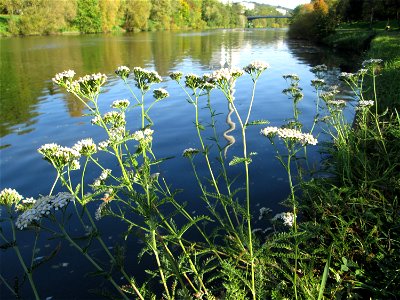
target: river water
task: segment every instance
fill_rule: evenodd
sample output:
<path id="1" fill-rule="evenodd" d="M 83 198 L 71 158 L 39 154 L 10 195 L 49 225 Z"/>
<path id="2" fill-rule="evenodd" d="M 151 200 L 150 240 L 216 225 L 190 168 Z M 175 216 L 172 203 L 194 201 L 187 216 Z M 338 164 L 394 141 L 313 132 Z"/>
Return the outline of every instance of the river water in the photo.
<path id="1" fill-rule="evenodd" d="M 166 32 L 108 35 L 63 36 L 7 38 L 1 40 L 1 47 L 0 174 L 0 190 L 7 187 L 14 188 L 27 198 L 48 194 L 56 174 L 49 164 L 42 160 L 36 149 L 44 144 L 54 142 L 69 147 L 82 138 L 92 137 L 96 142 L 102 141 L 103 133 L 91 124 L 83 105 L 51 83 L 51 78 L 57 73 L 71 68 L 80 76 L 96 72 L 105 73 L 109 78 L 99 102 L 102 110 L 107 112 L 112 101 L 130 97 L 129 93 L 113 73 L 117 66 L 124 65 L 131 67 L 138 66 L 157 71 L 165 80 L 157 86 L 167 89 L 172 96 L 155 106 L 151 114 L 154 124 L 154 150 L 158 157 L 174 157 L 159 168 L 161 174 L 173 188 L 181 188 L 186 191 L 178 197 L 189 202 L 193 211 L 204 212 L 204 207 L 195 195 L 199 193 L 190 165 L 180 154 L 186 148 L 199 146 L 194 125 L 194 110 L 177 84 L 168 78 L 169 71 L 179 71 L 201 75 L 224 66 L 237 66 L 242 67 L 255 60 L 262 60 L 270 63 L 270 68 L 263 74 L 258 83 L 252 119 L 267 119 L 274 126 L 280 126 L 291 116 L 292 103 L 281 91 L 288 86 L 281 75 L 294 72 L 301 77 L 300 85 L 303 89 L 304 98 L 299 105 L 301 112 L 300 119 L 309 129 L 315 113 L 315 94 L 310 84 L 314 76 L 310 71 L 311 67 L 320 64 L 328 65 L 327 80 L 332 84 L 338 84 L 336 77 L 340 71 L 348 71 L 357 66 L 357 58 L 325 49 L 303 42 L 287 40 L 285 30 L 216 30 L 197 32 Z M 260 207 L 269 207 L 278 212 L 284 209 L 278 204 L 286 198 L 289 190 L 283 168 L 274 157 L 274 153 L 268 141 L 259 135 L 260 127 L 249 130 L 248 142 L 251 150 L 258 153 L 251 166 L 251 184 L 253 212 L 256 216 Z M 57 256 L 35 274 L 41 296 L 56 299 L 75 299 L 98 298 L 86 291 L 97 284 L 97 279 L 82 279 L 85 273 L 91 270 L 65 242 Z M 227 123 L 228 105 L 220 93 L 214 93 L 212 99 L 213 107 L 217 113 L 217 133 L 223 141 L 223 132 L 231 127 Z M 16 255 L 9 250 L 0 252 L 2 276 L 11 281 L 21 271 L 17 266 Z M 235 99 L 240 111 L 246 109 L 251 93 L 251 79 L 245 76 L 237 81 Z M 117 225 L 102 220 L 100 225 L 111 242 L 118 239 Z M 42 256 L 59 242 L 40 240 L 38 256 Z M 235 155 L 240 156 L 241 146 L 240 142 L 231 145 L 227 153 L 228 162 Z M 139 129 L 139 121 L 133 111 L 128 117 L 128 125 L 132 130 Z M 229 170 L 229 174 L 242 180 L 240 167 L 235 166 Z M 312 163 L 318 164 L 320 158 L 316 148 L 311 151 Z M 2 300 L 10 297 L 4 286 L 0 285 Z M 208 111 L 202 109 L 200 117 L 203 122 L 207 122 Z M 21 233 L 21 241 L 30 241 L 28 233 Z M 237 129 L 228 134 L 238 139 L 240 134 Z M 25 283 L 22 294 L 29 293 L 29 285 Z M 88 182 L 99 174 L 89 173 Z M 29 254 L 29 246 L 25 245 L 23 251 Z M 344 91 L 342 97 L 348 97 L 348 92 Z M 199 165 L 200 174 L 206 174 Z M 61 186 L 56 186 L 57 191 L 63 190 Z M 134 249 L 135 241 L 130 241 Z M 347 114 L 351 118 L 352 110 Z M 5 224 L 4 230 L 10 229 Z"/>

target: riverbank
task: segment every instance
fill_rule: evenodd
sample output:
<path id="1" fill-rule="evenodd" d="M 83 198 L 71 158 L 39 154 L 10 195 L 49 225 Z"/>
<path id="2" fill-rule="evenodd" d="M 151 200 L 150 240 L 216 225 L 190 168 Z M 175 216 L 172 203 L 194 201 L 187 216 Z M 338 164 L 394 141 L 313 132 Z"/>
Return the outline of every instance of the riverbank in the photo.
<path id="1" fill-rule="evenodd" d="M 316 252 L 330 249 L 329 260 L 331 264 L 330 276 L 340 282 L 340 286 L 347 289 L 346 296 L 358 295 L 365 299 L 397 298 L 400 294 L 400 287 L 394 283 L 399 281 L 398 265 L 400 249 L 400 226 L 399 215 L 400 209 L 398 195 L 400 195 L 400 119 L 399 115 L 400 101 L 400 31 L 370 30 L 352 25 L 340 28 L 322 41 L 326 44 L 341 49 L 356 51 L 367 49 L 363 55 L 367 63 L 363 68 L 373 59 L 383 59 L 382 64 L 376 66 L 371 77 L 345 74 L 346 81 L 353 85 L 355 91 L 363 91 L 361 97 L 366 100 L 373 100 L 373 106 L 366 111 L 358 111 L 356 118 L 356 126 L 352 128 L 342 128 L 343 139 L 334 138 L 324 149 L 327 158 L 320 178 L 304 183 L 302 189 L 302 210 L 307 220 L 319 226 L 314 227 L 315 245 Z"/>

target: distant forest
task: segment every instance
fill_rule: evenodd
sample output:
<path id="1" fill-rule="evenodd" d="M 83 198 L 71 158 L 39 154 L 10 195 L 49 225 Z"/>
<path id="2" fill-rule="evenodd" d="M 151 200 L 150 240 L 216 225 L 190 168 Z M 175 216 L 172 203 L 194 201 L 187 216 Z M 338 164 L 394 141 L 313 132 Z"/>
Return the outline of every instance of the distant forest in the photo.
<path id="1" fill-rule="evenodd" d="M 66 32 L 95 33 L 101 32 L 122 31 L 132 32 L 137 31 L 218 28 L 245 27 L 247 23 L 246 15 L 282 15 L 273 6 L 257 4 L 253 10 L 247 10 L 241 5 L 236 3 L 224 4 L 217 0 L 0 0 L 0 30 L 3 35 L 33 35 L 54 34 Z M 287 25 L 287 19 L 260 19 L 252 22 L 253 27 L 283 27 Z"/>

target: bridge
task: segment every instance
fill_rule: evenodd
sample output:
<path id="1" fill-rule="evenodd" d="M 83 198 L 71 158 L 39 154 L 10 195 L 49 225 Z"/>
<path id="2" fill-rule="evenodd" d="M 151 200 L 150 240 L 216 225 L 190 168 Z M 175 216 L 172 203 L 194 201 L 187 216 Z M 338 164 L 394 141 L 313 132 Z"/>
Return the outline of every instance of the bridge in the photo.
<path id="1" fill-rule="evenodd" d="M 256 19 L 268 19 L 272 18 L 270 19 L 283 18 L 291 18 L 291 16 L 286 16 L 288 15 L 284 16 L 280 15 L 276 16 L 270 15 L 257 15 L 255 16 L 247 16 L 247 20 L 250 22 Z"/>

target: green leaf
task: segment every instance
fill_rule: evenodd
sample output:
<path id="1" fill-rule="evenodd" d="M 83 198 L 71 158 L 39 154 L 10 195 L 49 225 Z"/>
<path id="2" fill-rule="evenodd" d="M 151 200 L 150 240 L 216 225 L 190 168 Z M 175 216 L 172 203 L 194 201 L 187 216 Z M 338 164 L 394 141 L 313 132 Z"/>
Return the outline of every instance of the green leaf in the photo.
<path id="1" fill-rule="evenodd" d="M 266 120 L 260 119 L 262 120 L 255 120 L 250 122 L 244 125 L 246 126 L 244 127 L 257 125 L 262 125 L 269 124 L 270 122 Z"/>
<path id="2" fill-rule="evenodd" d="M 229 166 L 233 166 L 240 163 L 246 163 L 248 164 L 252 162 L 251 158 L 243 158 L 234 156 L 234 158 L 229 162 Z"/>

